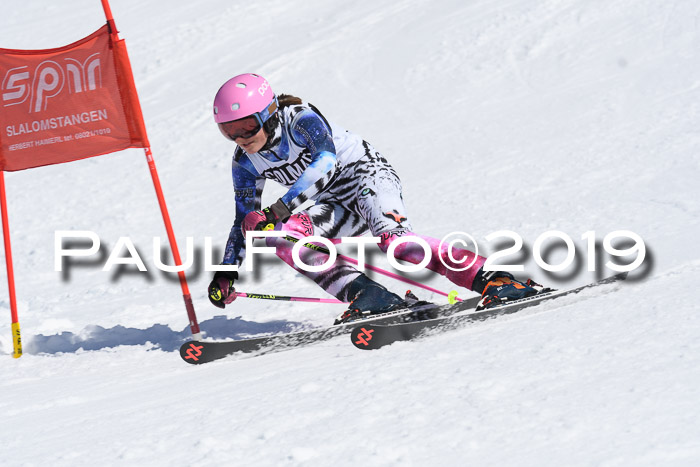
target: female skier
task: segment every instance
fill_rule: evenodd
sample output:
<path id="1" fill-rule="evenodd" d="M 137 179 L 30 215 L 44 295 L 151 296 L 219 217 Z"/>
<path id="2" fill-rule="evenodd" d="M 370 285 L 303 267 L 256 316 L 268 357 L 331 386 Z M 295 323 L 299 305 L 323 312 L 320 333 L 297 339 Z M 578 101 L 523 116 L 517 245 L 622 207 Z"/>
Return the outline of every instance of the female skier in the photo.
<path id="1" fill-rule="evenodd" d="M 265 78 L 255 74 L 241 74 L 227 81 L 217 92 L 214 102 L 214 118 L 224 136 L 237 144 L 233 157 L 232 175 L 235 193 L 236 215 L 227 243 L 222 264 L 241 264 L 245 255 L 245 236 L 247 232 L 275 227 L 297 238 L 313 235 L 329 238 L 359 236 L 367 232 L 380 239 L 379 248 L 385 252 L 398 237 L 418 235 L 413 232 L 404 206 L 400 178 L 386 159 L 362 138 L 330 122 L 312 105 L 290 95 L 275 95 Z M 296 267 L 292 259 L 292 243 L 281 238 L 269 237 L 267 246 L 274 246 L 279 257 L 339 300 L 352 303 L 335 323 L 352 320 L 361 315 L 386 312 L 406 304 L 403 299 L 349 265 L 339 262 L 323 272 L 309 272 Z M 507 272 L 483 272 L 485 258 L 465 249 L 453 249 L 451 260 L 445 249 L 439 251 L 439 240 L 420 235 L 431 246 L 432 256 L 427 268 L 445 276 L 454 283 L 482 294 L 482 305 L 486 307 L 507 300 L 517 299 L 536 294 L 542 287 L 531 281 L 520 282 Z M 221 309 L 236 298 L 234 282 L 239 276 L 234 272 L 216 272 L 208 290 L 210 301 Z M 288 188 L 287 193 L 267 208 L 261 209 L 261 196 L 266 179 L 272 179 Z M 418 264 L 424 258 L 424 249 L 411 241 L 398 246 L 394 253 L 395 258 Z M 322 264 L 328 259 L 326 254 L 306 250 L 305 264 Z M 473 261 L 471 268 L 460 271 L 447 268 L 446 264 L 456 269 Z M 316 203 L 305 210 L 297 210 L 309 199 Z"/>

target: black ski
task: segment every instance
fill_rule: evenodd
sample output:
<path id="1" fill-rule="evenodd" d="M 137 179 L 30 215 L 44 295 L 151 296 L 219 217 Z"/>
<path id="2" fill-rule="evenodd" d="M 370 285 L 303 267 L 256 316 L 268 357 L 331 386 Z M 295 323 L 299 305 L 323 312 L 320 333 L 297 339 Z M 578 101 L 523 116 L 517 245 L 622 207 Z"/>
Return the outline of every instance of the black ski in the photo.
<path id="1" fill-rule="evenodd" d="M 481 297 L 473 297 L 452 305 L 446 305 L 440 306 L 432 304 L 419 306 L 409 309 L 402 309 L 365 318 L 342 324 L 288 333 L 239 340 L 221 341 L 186 341 L 180 348 L 180 354 L 184 361 L 191 364 L 200 364 L 210 362 L 237 353 L 255 353 L 259 354 L 275 352 L 326 340 L 342 334 L 350 333 L 355 326 L 359 323 L 390 324 L 411 321 L 424 317 L 450 316 L 465 310 L 474 309 Z"/>
<path id="2" fill-rule="evenodd" d="M 627 278 L 627 273 L 622 273 L 586 285 L 566 290 L 547 292 L 499 306 L 465 314 L 459 314 L 452 316 L 439 316 L 432 319 L 416 320 L 411 322 L 397 323 L 364 323 L 355 326 L 351 334 L 351 340 L 354 346 L 360 349 L 367 350 L 376 349 L 395 342 L 409 340 L 421 336 L 431 330 L 448 330 L 458 328 L 469 322 L 480 321 L 506 314 L 514 313 L 523 309 L 551 300 L 578 293 L 586 289 L 623 280 Z"/>

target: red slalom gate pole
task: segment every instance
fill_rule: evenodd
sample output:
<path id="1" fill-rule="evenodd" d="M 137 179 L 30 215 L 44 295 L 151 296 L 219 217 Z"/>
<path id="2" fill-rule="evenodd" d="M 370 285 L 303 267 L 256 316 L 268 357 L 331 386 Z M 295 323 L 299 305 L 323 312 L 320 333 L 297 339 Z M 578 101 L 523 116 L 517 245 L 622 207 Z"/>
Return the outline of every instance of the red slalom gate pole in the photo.
<path id="1" fill-rule="evenodd" d="M 118 34 L 115 22 L 112 14 L 110 5 L 108 0 L 101 0 L 101 1 L 106 18 L 110 28 L 110 30 L 114 35 Z"/>
<path id="2" fill-rule="evenodd" d="M 22 356 L 22 350 L 20 330 L 18 316 L 13 267 L 10 238 L 9 221 L 7 212 L 7 208 L 4 177 L 4 171 L 0 171 L 0 206 L 2 214 L 2 223 L 7 272 L 11 314 L 11 327 L 13 342 L 13 357 L 18 358 Z"/>
<path id="3" fill-rule="evenodd" d="M 182 263 L 173 229 L 157 171 L 149 143 L 148 143 L 144 150 L 163 219 L 174 260 L 176 266 L 181 266 Z M 201 340 L 201 333 L 195 312 L 189 289 L 184 271 L 178 271 L 178 275 L 184 299 L 192 335 L 194 340 Z M 110 30 L 115 40 L 119 40 L 118 31 L 111 10 L 108 0 L 101 0 L 101 1 Z M 137 105 L 139 117 L 143 124 L 143 118 L 141 114 L 140 106 Z"/>
<path id="4" fill-rule="evenodd" d="M 150 147 L 144 148 L 152 179 L 158 200 L 173 256 L 174 261 L 177 266 L 181 266 L 182 264 L 170 218 L 157 171 Z M 186 278 L 184 271 L 178 271 L 178 275 L 189 320 L 191 332 L 193 336 L 194 340 L 201 340 L 201 334 Z"/>

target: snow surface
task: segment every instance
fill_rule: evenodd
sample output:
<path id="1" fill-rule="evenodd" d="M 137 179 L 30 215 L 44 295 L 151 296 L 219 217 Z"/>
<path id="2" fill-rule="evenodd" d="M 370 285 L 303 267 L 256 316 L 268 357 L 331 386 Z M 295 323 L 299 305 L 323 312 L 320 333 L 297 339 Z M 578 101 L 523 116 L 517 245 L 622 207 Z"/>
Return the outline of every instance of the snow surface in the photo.
<path id="1" fill-rule="evenodd" d="M 181 249 L 190 235 L 201 252 L 207 235 L 222 248 L 234 214 L 229 162 L 233 146 L 220 136 L 209 114 L 214 93 L 227 78 L 244 71 L 264 74 L 277 92 L 290 92 L 312 101 L 331 119 L 371 141 L 399 170 L 411 221 L 418 232 L 437 237 L 459 230 L 471 233 L 488 252 L 487 234 L 504 229 L 518 232 L 528 247 L 521 259 L 532 277 L 555 287 L 582 284 L 611 271 L 586 272 L 585 232 L 594 230 L 599 241 L 611 230 L 633 230 L 645 239 L 649 257 L 634 279 L 602 295 L 590 293 L 559 306 L 548 306 L 425 339 L 365 353 L 353 348 L 346 336 L 301 349 L 256 357 L 232 358 L 195 368 L 182 362 L 175 350 L 189 333 L 178 282 L 154 269 L 152 237 L 165 235 L 142 150 L 135 150 L 69 164 L 6 174 L 19 309 L 26 355 L 13 360 L 4 267 L 0 286 L 0 402 L 0 465 L 455 465 L 579 466 L 700 465 L 700 317 L 693 293 L 700 270 L 700 129 L 700 5 L 690 0 L 435 1 L 415 0 L 332 2 L 210 0 L 155 2 L 112 0 L 112 10 L 129 50 L 152 146 Z M 239 300 L 223 312 L 209 305 L 205 292 L 211 276 L 199 267 L 188 274 L 199 321 L 209 337 L 242 336 L 329 323 L 342 307 Z M 68 44 L 100 27 L 104 17 L 98 0 L 65 0 L 61 2 L 26 1 L 2 6 L 0 47 L 45 48 Z M 566 231 L 578 244 L 577 266 L 555 276 L 534 265 L 531 252 L 534 240 L 548 230 Z M 93 230 L 103 241 L 102 257 L 75 264 L 64 273 L 54 272 L 54 231 Z M 244 291 L 322 296 L 322 292 L 275 259 L 239 284 Z M 121 236 L 131 236 L 149 268 L 148 275 L 128 269 L 102 273 L 105 259 Z M 283 191 L 269 186 L 264 201 L 273 202 Z M 447 291 L 453 287 L 439 276 L 428 283 Z M 405 286 L 377 278 L 400 292 Z M 554 249 L 552 263 L 564 253 Z"/>

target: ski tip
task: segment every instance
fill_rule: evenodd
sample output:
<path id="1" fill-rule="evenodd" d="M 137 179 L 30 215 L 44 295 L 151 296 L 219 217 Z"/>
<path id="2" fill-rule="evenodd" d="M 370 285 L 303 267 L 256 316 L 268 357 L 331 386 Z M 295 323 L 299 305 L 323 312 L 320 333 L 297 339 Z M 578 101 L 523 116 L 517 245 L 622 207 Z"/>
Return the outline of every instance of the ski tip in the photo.
<path id="1" fill-rule="evenodd" d="M 197 364 L 204 363 L 203 352 L 204 345 L 196 341 L 186 341 L 180 348 L 180 355 L 185 362 L 192 364 Z"/>

